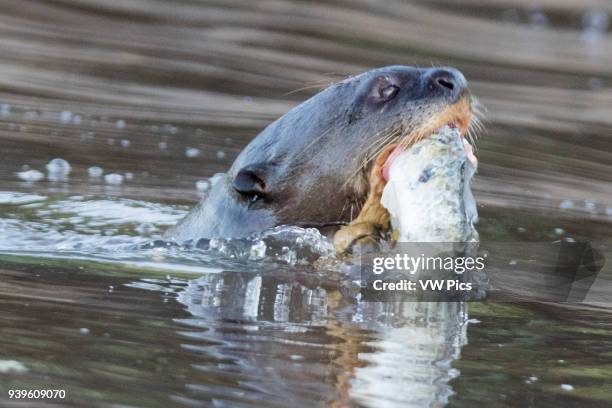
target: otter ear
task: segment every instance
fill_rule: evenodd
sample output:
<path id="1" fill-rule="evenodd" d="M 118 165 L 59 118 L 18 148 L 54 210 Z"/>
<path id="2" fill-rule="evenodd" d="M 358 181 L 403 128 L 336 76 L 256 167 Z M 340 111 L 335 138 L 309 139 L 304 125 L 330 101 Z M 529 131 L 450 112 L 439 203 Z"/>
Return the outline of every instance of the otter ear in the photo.
<path id="1" fill-rule="evenodd" d="M 233 188 L 238 192 L 244 195 L 254 198 L 261 197 L 265 195 L 267 191 L 266 180 L 271 165 L 267 163 L 259 163 L 255 164 L 249 165 L 240 169 L 233 180 Z"/>

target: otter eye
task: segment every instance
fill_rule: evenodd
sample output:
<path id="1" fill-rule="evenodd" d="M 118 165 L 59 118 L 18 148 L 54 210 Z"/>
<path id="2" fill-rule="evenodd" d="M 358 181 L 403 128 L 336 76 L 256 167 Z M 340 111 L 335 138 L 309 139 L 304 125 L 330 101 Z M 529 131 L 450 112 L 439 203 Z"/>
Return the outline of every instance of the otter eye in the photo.
<path id="1" fill-rule="evenodd" d="M 394 85 L 388 85 L 383 87 L 379 90 L 379 94 L 380 98 L 386 101 L 387 101 L 395 97 L 399 90 L 399 87 L 398 87 Z"/>

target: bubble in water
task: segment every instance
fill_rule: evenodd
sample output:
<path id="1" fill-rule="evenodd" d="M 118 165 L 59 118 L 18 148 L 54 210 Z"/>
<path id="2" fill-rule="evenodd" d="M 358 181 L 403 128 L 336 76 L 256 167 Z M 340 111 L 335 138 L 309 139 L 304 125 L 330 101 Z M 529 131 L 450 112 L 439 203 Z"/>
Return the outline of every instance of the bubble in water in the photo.
<path id="1" fill-rule="evenodd" d="M 160 150 L 166 150 L 168 146 L 167 142 L 160 142 L 159 145 Z"/>
<path id="2" fill-rule="evenodd" d="M 200 155 L 200 151 L 198 148 L 188 147 L 185 151 L 185 155 L 189 158 L 194 158 L 199 156 Z"/>
<path id="3" fill-rule="evenodd" d="M 165 126 L 164 124 L 164 129 L 171 134 L 175 135 L 174 134 L 178 133 L 178 128 L 170 124 L 166 124 Z"/>
<path id="4" fill-rule="evenodd" d="M 560 236 L 564 234 L 565 232 L 563 228 L 560 228 L 558 227 L 554 229 L 554 234 L 558 236 Z"/>
<path id="5" fill-rule="evenodd" d="M 55 158 L 49 162 L 46 166 L 47 170 L 49 174 L 50 178 L 62 178 L 67 176 L 71 171 L 71 166 L 66 160 L 59 158 Z"/>
<path id="6" fill-rule="evenodd" d="M 79 115 L 75 115 L 72 119 L 73 124 L 78 125 L 80 125 L 82 121 L 82 117 Z"/>
<path id="7" fill-rule="evenodd" d="M 102 176 L 103 174 L 103 169 L 100 167 L 96 166 L 93 166 L 88 168 L 88 175 L 93 178 L 97 178 Z"/>
<path id="8" fill-rule="evenodd" d="M 587 211 L 591 212 L 595 212 L 596 210 L 596 205 L 595 203 L 591 201 L 585 200 L 584 203 L 584 207 Z"/>
<path id="9" fill-rule="evenodd" d="M 90 333 L 90 330 L 87 328 L 80 328 L 79 330 L 80 334 L 86 335 Z"/>
<path id="10" fill-rule="evenodd" d="M 0 115 L 5 116 L 9 115 L 11 111 L 11 107 L 9 104 L 3 103 L 4 104 L 0 104 Z"/>
<path id="11" fill-rule="evenodd" d="M 266 244 L 268 252 L 273 254 L 278 253 L 279 259 L 291 264 L 298 262 L 312 262 L 318 259 L 334 258 L 335 254 L 333 244 L 316 229 L 312 228 L 303 228 L 292 226 L 281 226 L 262 232 L 261 238 Z"/>
<path id="12" fill-rule="evenodd" d="M 212 187 L 215 185 L 225 177 L 225 173 L 216 173 L 211 177 L 209 178 L 210 186 Z"/>
<path id="13" fill-rule="evenodd" d="M 224 151 L 220 150 L 216 152 L 216 155 L 217 159 L 221 160 L 225 158 L 226 155 Z"/>
<path id="14" fill-rule="evenodd" d="M 122 147 L 126 148 L 130 146 L 131 145 L 131 141 L 127 139 L 122 139 L 120 143 Z"/>
<path id="15" fill-rule="evenodd" d="M 196 185 L 196 189 L 201 192 L 204 192 L 209 190 L 211 185 L 209 181 L 207 180 L 199 180 L 194 184 Z"/>
<path id="16" fill-rule="evenodd" d="M 283 247 L 282 250 L 281 254 L 278 258 L 283 261 L 290 265 L 295 265 L 297 262 L 297 256 L 296 252 L 287 247 Z"/>
<path id="17" fill-rule="evenodd" d="M 126 125 L 126 122 L 123 120 L 119 120 L 115 123 L 115 127 L 118 129 L 124 129 Z"/>
<path id="18" fill-rule="evenodd" d="M 266 249 L 267 249 L 265 242 L 263 240 L 259 240 L 252 245 L 250 249 L 249 258 L 253 260 L 259 260 L 264 258 L 266 253 Z"/>
<path id="19" fill-rule="evenodd" d="M 562 209 L 571 209 L 575 206 L 574 205 L 573 201 L 569 200 L 563 200 L 560 204 L 559 208 L 560 207 Z"/>
<path id="20" fill-rule="evenodd" d="M 4 374 L 11 373 L 23 373 L 28 371 L 27 367 L 19 361 L 13 360 L 0 360 L 0 373 Z"/>
<path id="21" fill-rule="evenodd" d="M 602 38 L 606 33 L 610 25 L 610 21 L 608 13 L 602 10 L 590 10 L 583 15 L 582 22 L 582 38 L 586 41 L 596 41 Z"/>
<path id="22" fill-rule="evenodd" d="M 530 24 L 536 27 L 546 27 L 548 24 L 548 18 L 544 12 L 542 10 L 538 9 L 533 9 L 529 14 L 529 20 Z"/>
<path id="23" fill-rule="evenodd" d="M 104 179 L 107 184 L 112 185 L 121 185 L 123 182 L 124 178 L 121 174 L 112 173 L 104 176 Z"/>
<path id="24" fill-rule="evenodd" d="M 126 172 L 125 175 L 125 179 L 128 180 L 133 180 L 134 176 L 135 175 L 131 172 Z"/>
<path id="25" fill-rule="evenodd" d="M 62 111 L 60 114 L 60 121 L 63 123 L 68 123 L 71 121 L 72 117 L 72 112 L 68 111 Z"/>
<path id="26" fill-rule="evenodd" d="M 574 387 L 572 385 L 568 384 L 561 384 L 560 386 L 562 390 L 567 391 L 573 391 L 574 389 Z"/>
<path id="27" fill-rule="evenodd" d="M 157 229 L 152 223 L 143 223 L 136 227 L 136 231 L 141 235 L 150 235 L 158 230 Z"/>
<path id="28" fill-rule="evenodd" d="M 26 171 L 18 172 L 17 175 L 21 180 L 28 182 L 36 182 L 41 180 L 44 178 L 44 174 L 41 172 L 37 170 L 28 170 Z"/>

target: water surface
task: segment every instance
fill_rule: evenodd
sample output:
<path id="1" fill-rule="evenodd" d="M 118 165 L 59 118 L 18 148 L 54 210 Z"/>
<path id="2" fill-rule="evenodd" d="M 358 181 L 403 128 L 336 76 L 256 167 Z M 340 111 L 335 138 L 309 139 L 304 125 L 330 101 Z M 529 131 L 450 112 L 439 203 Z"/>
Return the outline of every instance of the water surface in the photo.
<path id="1" fill-rule="evenodd" d="M 551 242 L 566 238 L 598 241 L 609 252 L 612 211 L 612 39 L 609 25 L 610 5 L 600 2 L 542 2 L 539 8 L 524 2 L 384 1 L 179 1 L 42 1 L 30 4 L 9 0 L 0 3 L 0 378 L 1 406 L 46 406 L 33 400 L 21 405 L 7 398 L 9 389 L 64 388 L 69 396 L 58 405 L 115 407 L 220 406 L 515 406 L 559 407 L 608 406 L 612 404 L 612 346 L 610 302 L 599 297 L 580 305 L 521 302 L 453 304 L 381 304 L 361 302 L 352 277 L 339 268 L 314 268 L 313 260 L 330 257 L 329 242 L 310 231 L 284 230 L 247 242 L 214 241 L 206 249 L 155 243 L 163 230 L 181 218 L 201 195 L 195 185 L 226 169 L 244 145 L 268 123 L 336 79 L 375 67 L 394 64 L 455 66 L 463 71 L 488 114 L 477 150 L 481 165 L 474 182 L 482 246 L 495 241 Z M 73 166 L 69 175 L 47 174 L 46 163 L 60 156 Z M 43 180 L 24 182 L 16 172 L 40 170 Z M 606 288 L 612 278 L 608 267 L 597 277 L 596 288 Z M 119 186 L 104 180 L 109 173 L 124 176 Z M 90 177 L 91 166 L 102 167 L 103 177 Z M 517 268 L 507 264 L 501 271 L 511 275 Z"/>

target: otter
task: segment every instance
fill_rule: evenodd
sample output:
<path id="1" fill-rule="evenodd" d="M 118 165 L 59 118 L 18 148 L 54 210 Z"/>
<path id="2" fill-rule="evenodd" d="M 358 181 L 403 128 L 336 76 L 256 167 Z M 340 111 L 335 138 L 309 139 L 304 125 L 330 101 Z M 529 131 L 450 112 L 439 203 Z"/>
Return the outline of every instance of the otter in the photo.
<path id="1" fill-rule="evenodd" d="M 297 225 L 335 232 L 341 225 L 352 224 L 343 228 L 346 239 L 375 233 L 372 226 L 386 227 L 389 215 L 380 210 L 380 197 L 384 183 L 384 167 L 386 158 L 399 146 L 406 147 L 426 137 L 444 125 L 460 128 L 463 136 L 467 132 L 472 116 L 471 97 L 466 80 L 460 71 L 450 67 L 422 68 L 403 66 L 390 66 L 372 70 L 346 79 L 332 85 L 294 108 L 268 126 L 251 141 L 238 156 L 227 173 L 218 177 L 207 194 L 183 220 L 166 232 L 165 238 L 180 241 L 202 238 L 227 237 L 244 237 L 280 225 Z"/>

